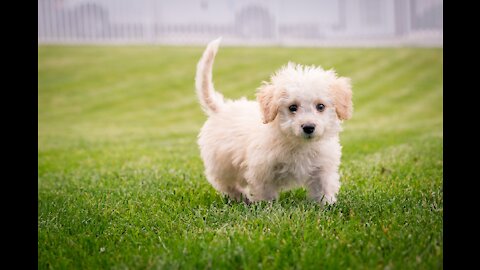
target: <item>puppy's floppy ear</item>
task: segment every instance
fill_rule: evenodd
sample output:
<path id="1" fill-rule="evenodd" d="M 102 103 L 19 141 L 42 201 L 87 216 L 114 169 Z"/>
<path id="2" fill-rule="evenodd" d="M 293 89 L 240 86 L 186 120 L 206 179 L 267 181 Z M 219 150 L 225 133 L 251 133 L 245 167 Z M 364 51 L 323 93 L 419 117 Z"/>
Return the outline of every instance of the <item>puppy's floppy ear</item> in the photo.
<path id="1" fill-rule="evenodd" d="M 352 112 L 353 111 L 352 94 L 350 79 L 345 77 L 339 77 L 334 81 L 330 87 L 330 90 L 332 94 L 333 100 L 336 110 L 339 119 L 343 120 L 347 120 L 351 118 Z"/>
<path id="2" fill-rule="evenodd" d="M 274 120 L 278 112 L 279 107 L 277 101 L 275 97 L 275 89 L 273 85 L 269 84 L 265 84 L 259 88 L 257 94 L 257 100 L 260 106 L 263 116 L 263 123 L 266 124 Z"/>

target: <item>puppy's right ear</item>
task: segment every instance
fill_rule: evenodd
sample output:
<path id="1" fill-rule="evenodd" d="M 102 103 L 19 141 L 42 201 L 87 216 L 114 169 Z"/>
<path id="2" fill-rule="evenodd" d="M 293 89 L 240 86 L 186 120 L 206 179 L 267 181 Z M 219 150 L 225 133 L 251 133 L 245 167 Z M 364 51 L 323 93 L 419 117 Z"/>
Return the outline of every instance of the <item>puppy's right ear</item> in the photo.
<path id="1" fill-rule="evenodd" d="M 273 85 L 269 84 L 265 84 L 259 88 L 257 94 L 257 100 L 260 106 L 263 116 L 263 123 L 266 124 L 274 120 L 278 112 L 279 107 L 277 101 L 275 97 L 275 89 Z"/>

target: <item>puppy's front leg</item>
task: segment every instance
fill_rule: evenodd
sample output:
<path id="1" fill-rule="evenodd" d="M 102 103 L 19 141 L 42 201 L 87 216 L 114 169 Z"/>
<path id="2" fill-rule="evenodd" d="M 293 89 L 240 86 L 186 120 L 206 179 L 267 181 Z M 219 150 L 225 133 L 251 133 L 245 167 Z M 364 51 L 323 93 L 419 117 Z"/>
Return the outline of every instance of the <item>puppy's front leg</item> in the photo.
<path id="1" fill-rule="evenodd" d="M 266 169 L 266 167 L 257 166 L 248 170 L 245 176 L 248 183 L 248 199 L 253 202 L 260 201 L 272 201 L 278 198 L 279 192 L 278 194 L 277 186 L 273 183 L 274 176 L 271 172 L 271 170 Z"/>
<path id="2" fill-rule="evenodd" d="M 273 185 L 266 183 L 259 183 L 261 184 L 250 185 L 249 188 L 249 197 L 250 201 L 254 202 L 261 201 L 272 201 L 278 199 L 278 195 L 279 195 L 276 189 Z"/>
<path id="3" fill-rule="evenodd" d="M 326 170 L 318 169 L 312 173 L 310 178 L 307 183 L 308 197 L 324 205 L 325 203 L 332 204 L 337 201 L 336 195 L 337 196 L 340 187 L 339 176 L 338 171 L 334 170 Z"/>

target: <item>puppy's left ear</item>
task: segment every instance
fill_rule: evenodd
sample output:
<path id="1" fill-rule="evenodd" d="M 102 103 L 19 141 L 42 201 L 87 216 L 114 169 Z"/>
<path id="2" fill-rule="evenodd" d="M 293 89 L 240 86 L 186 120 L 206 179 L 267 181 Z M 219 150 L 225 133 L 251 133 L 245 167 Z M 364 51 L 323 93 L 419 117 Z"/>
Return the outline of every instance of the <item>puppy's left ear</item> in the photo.
<path id="1" fill-rule="evenodd" d="M 273 85 L 269 84 L 265 84 L 259 88 L 257 94 L 257 100 L 260 106 L 261 111 L 263 115 L 263 123 L 266 124 L 273 121 L 275 119 L 278 112 L 278 105 L 277 101 L 275 97 L 275 89 Z"/>
<path id="2" fill-rule="evenodd" d="M 349 78 L 343 77 L 339 77 L 334 81 L 330 87 L 330 90 L 332 94 L 333 100 L 336 110 L 337 115 L 340 120 L 347 120 L 351 118 L 353 110 L 352 96 L 351 83 Z"/>

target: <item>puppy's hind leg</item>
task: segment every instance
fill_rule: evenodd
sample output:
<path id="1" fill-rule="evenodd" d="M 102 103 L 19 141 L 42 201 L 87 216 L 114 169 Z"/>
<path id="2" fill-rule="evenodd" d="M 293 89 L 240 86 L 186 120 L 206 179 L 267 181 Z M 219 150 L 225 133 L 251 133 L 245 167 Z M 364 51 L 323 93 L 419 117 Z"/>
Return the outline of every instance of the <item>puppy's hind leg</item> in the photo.
<path id="1" fill-rule="evenodd" d="M 235 186 L 229 186 L 225 188 L 225 192 L 222 192 L 230 198 L 238 202 L 243 202 L 247 204 L 249 204 L 251 203 L 247 196 L 242 189 L 239 188 Z"/>
<path id="2" fill-rule="evenodd" d="M 217 181 L 213 186 L 218 191 L 224 196 L 234 201 L 239 202 L 245 202 L 246 204 L 250 204 L 250 203 L 244 190 L 236 185 L 235 183 L 221 183 Z"/>

